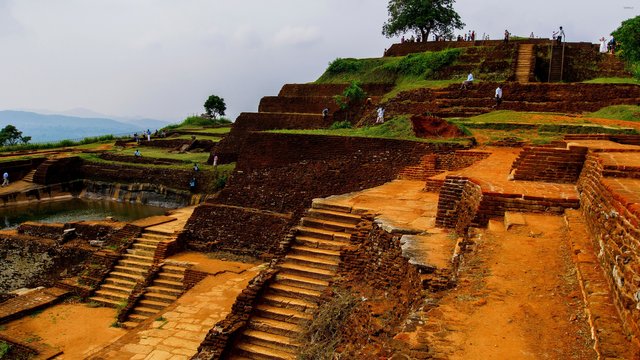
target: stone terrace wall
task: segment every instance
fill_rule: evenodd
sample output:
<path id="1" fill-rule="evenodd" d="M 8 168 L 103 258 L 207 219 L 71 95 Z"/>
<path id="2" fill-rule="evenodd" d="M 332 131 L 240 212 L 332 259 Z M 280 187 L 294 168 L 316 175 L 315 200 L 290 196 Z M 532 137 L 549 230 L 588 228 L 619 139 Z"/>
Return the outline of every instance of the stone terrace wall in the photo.
<path id="1" fill-rule="evenodd" d="M 35 158 L 33 159 L 8 161 L 0 162 L 0 174 L 5 172 L 9 173 L 10 181 L 14 181 L 18 180 L 22 178 L 33 169 L 37 168 L 40 164 L 46 160 L 45 158 Z"/>
<path id="2" fill-rule="evenodd" d="M 623 144 L 632 145 L 640 145 L 640 135 L 601 134 L 568 134 L 564 136 L 565 142 L 576 140 L 608 140 L 619 143 Z"/>
<path id="3" fill-rule="evenodd" d="M 308 207 L 312 198 L 323 197 L 360 190 L 380 185 L 396 178 L 399 172 L 407 166 L 418 164 L 423 156 L 430 153 L 450 153 L 464 147 L 456 144 L 428 143 L 384 139 L 261 133 L 251 133 L 247 141 L 253 145 L 245 149 L 238 161 L 236 170 L 217 200 L 222 203 L 239 206 L 263 209 L 279 212 L 299 212 Z"/>
<path id="4" fill-rule="evenodd" d="M 332 96 L 323 97 L 315 96 L 279 97 L 281 96 L 266 96 L 261 99 L 258 111 L 260 112 L 275 113 L 302 113 L 321 114 L 324 108 L 328 108 L 330 113 L 334 113 L 340 109 L 336 103 Z"/>
<path id="5" fill-rule="evenodd" d="M 385 56 L 405 56 L 409 54 L 430 51 L 441 51 L 450 48 L 467 48 L 477 46 L 491 46 L 493 47 L 503 45 L 503 40 L 490 40 L 486 41 L 482 40 L 478 40 L 473 42 L 467 41 L 449 41 L 409 42 L 394 44 L 385 52 Z M 550 44 L 552 40 L 544 39 L 527 39 L 525 40 L 513 40 L 509 43 L 516 44 Z M 591 43 L 583 43 L 589 46 L 593 46 Z"/>
<path id="6" fill-rule="evenodd" d="M 331 97 L 340 94 L 350 85 L 348 84 L 285 84 L 279 92 L 278 96 L 283 97 L 293 97 L 312 96 Z M 395 86 L 392 84 L 385 84 L 381 83 L 379 84 L 363 84 L 359 86 L 370 96 L 382 96 L 391 90 Z"/>
<path id="7" fill-rule="evenodd" d="M 52 285 L 61 275 L 71 276 L 83 270 L 81 264 L 93 254 L 93 249 L 88 248 L 78 241 L 72 241 L 64 245 L 59 245 L 55 241 L 20 235 L 0 234 L 0 241 L 0 288 L 0 292 L 5 292 L 24 287 L 32 287 Z"/>
<path id="8" fill-rule="evenodd" d="M 166 168 L 153 168 L 137 166 L 128 166 L 125 164 L 118 164 L 96 163 L 84 162 L 79 168 L 81 177 L 88 180 L 101 181 L 113 183 L 149 183 L 164 186 L 175 189 L 189 190 L 189 180 L 195 176 L 197 180 L 197 191 L 210 188 L 212 184 L 213 179 L 204 172 L 195 173 L 191 170 L 186 170 Z"/>
<path id="9" fill-rule="evenodd" d="M 180 243 L 188 249 L 204 252 L 219 251 L 228 251 L 237 254 L 243 254 L 266 259 L 274 258 L 280 245 L 292 224 L 291 216 L 252 209 L 242 208 L 217 204 L 203 204 L 195 209 L 178 239 Z"/>
<path id="10" fill-rule="evenodd" d="M 514 162 L 512 166 L 512 172 L 514 180 L 524 180 L 563 183 L 575 183 L 580 175 L 586 156 L 587 148 L 573 146 L 568 149 L 540 147 L 525 147 Z"/>
<path id="11" fill-rule="evenodd" d="M 436 225 L 440 227 L 455 229 L 463 229 L 471 224 L 477 213 L 482 196 L 482 192 L 480 187 L 469 180 L 468 178 L 455 176 L 447 176 L 440 192 L 436 221 Z"/>
<path id="12" fill-rule="evenodd" d="M 37 169 L 34 175 L 34 182 L 40 184 L 47 185 L 64 183 L 81 178 L 79 169 L 83 161 L 78 157 L 68 157 L 66 158 L 49 159 L 42 163 Z"/>
<path id="13" fill-rule="evenodd" d="M 436 163 L 436 169 L 441 170 L 455 171 L 463 169 L 468 167 L 479 161 L 484 159 L 490 156 L 490 153 L 486 152 L 470 151 L 457 151 L 452 154 L 446 154 L 438 155 Z"/>
<path id="14" fill-rule="evenodd" d="M 590 153 L 587 158 L 583 172 L 578 183 L 578 187 L 581 192 L 581 208 L 591 233 L 599 260 L 614 295 L 616 306 L 623 320 L 625 328 L 636 340 L 640 338 L 640 285 L 638 281 L 640 277 L 640 254 L 638 250 L 640 246 L 640 211 L 637 180 L 635 180 L 635 188 L 624 182 L 631 179 L 607 178 L 602 177 L 603 167 L 598 154 Z"/>

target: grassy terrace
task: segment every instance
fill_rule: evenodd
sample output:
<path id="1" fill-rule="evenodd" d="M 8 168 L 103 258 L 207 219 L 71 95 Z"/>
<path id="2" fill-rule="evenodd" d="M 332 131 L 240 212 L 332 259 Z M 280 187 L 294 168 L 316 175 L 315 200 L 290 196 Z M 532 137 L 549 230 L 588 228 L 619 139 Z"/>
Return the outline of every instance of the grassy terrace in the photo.
<path id="1" fill-rule="evenodd" d="M 640 85 L 640 80 L 635 78 L 597 78 L 589 80 L 583 82 L 585 83 L 600 84 L 635 84 Z"/>
<path id="2" fill-rule="evenodd" d="M 408 116 L 398 116 L 380 125 L 368 126 L 357 128 L 327 129 L 299 130 L 276 130 L 266 131 L 271 133 L 294 134 L 319 135 L 332 136 L 342 136 L 391 139 L 405 140 L 421 142 L 438 143 L 458 143 L 467 144 L 471 140 L 464 138 L 435 138 L 426 139 L 417 137 L 413 134 L 411 122 L 409 121 Z"/>
<path id="3" fill-rule="evenodd" d="M 209 128 L 195 128 L 187 126 L 188 127 L 181 127 L 174 130 L 183 131 L 195 132 L 205 134 L 216 134 L 223 135 L 229 133 L 231 129 L 231 127 Z"/>
<path id="4" fill-rule="evenodd" d="M 131 167 L 156 168 L 172 169 L 189 170 L 193 170 L 193 163 L 198 163 L 201 171 L 213 170 L 213 166 L 206 165 L 206 161 L 209 155 L 208 153 L 187 154 L 183 157 L 154 156 L 147 152 L 142 151 L 142 156 L 147 158 L 168 159 L 178 159 L 187 161 L 191 161 L 190 163 L 170 165 L 140 164 L 123 161 L 116 161 L 101 159 L 98 154 L 88 153 L 79 154 L 80 157 L 86 161 L 94 163 L 115 164 L 121 165 L 125 164 Z M 235 164 L 226 164 L 217 166 L 217 170 L 220 172 L 230 172 L 235 168 Z M 132 155 L 132 153 L 127 152 L 120 155 Z"/>

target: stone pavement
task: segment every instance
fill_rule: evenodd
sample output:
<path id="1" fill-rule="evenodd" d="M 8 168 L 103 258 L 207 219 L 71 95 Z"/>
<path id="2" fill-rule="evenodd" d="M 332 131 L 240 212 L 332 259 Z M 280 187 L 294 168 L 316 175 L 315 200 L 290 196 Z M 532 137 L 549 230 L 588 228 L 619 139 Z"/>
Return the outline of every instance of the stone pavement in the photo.
<path id="1" fill-rule="evenodd" d="M 211 328 L 228 314 L 238 294 L 246 287 L 248 283 L 258 272 L 258 267 L 253 267 L 239 274 L 231 272 L 226 272 L 216 276 L 209 276 L 195 286 L 164 311 L 141 325 L 99 352 L 90 355 L 90 359 L 173 360 L 185 360 L 196 354 L 199 345 Z M 244 264 L 247 268 L 254 265 Z"/>
<path id="2" fill-rule="evenodd" d="M 177 209 L 170 211 L 168 216 L 177 219 L 174 221 L 167 222 L 145 228 L 145 230 L 156 231 L 168 233 L 172 233 L 177 232 L 182 230 L 193 212 L 195 208 L 195 206 L 186 207 Z"/>
<path id="3" fill-rule="evenodd" d="M 68 291 L 63 289 L 53 287 L 33 291 L 28 293 L 11 299 L 1 304 L 0 305 L 0 323 L 3 323 L 13 319 L 21 317 L 29 312 L 49 305 L 59 300 L 68 294 Z"/>

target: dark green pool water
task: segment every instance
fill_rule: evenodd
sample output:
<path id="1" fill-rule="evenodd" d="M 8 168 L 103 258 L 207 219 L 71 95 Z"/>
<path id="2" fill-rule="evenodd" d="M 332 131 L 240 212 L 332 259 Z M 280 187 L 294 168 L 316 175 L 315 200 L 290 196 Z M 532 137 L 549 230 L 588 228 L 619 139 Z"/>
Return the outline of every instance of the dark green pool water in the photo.
<path id="1" fill-rule="evenodd" d="M 166 208 L 157 207 L 131 203 L 122 203 L 111 201 L 90 201 L 79 199 L 70 199 L 72 200 L 43 202 L 26 206 L 16 206 L 4 208 L 0 208 L 0 229 L 9 229 L 17 227 L 21 223 L 27 221 L 32 221 L 52 223 L 62 223 L 85 220 L 103 220 L 109 216 L 121 221 L 131 221 L 151 216 L 164 214 L 167 210 Z"/>

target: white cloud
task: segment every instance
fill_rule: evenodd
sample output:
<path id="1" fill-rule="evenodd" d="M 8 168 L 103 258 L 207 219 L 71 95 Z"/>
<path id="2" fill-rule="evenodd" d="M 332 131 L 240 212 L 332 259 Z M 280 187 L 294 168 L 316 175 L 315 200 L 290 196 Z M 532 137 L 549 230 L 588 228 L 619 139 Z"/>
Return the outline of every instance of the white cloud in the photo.
<path id="1" fill-rule="evenodd" d="M 321 40 L 320 32 L 318 28 L 313 26 L 286 26 L 278 31 L 273 38 L 272 43 L 276 46 L 287 46 L 296 47 L 310 45 Z"/>

